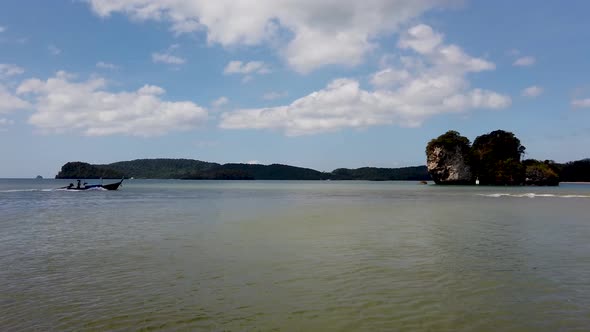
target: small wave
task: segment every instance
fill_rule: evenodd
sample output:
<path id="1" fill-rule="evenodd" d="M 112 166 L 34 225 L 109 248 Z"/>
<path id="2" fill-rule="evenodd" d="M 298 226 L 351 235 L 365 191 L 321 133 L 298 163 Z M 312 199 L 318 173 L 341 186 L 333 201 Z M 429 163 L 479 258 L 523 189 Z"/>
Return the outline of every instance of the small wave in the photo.
<path id="1" fill-rule="evenodd" d="M 590 198 L 590 195 L 584 195 L 566 194 L 562 195 L 552 194 L 547 194 L 525 193 L 521 194 L 499 193 L 495 193 L 493 194 L 478 194 L 478 196 L 491 197 L 495 198 L 506 197 L 529 198 L 543 197 L 548 198 L 554 197 L 555 198 Z"/>

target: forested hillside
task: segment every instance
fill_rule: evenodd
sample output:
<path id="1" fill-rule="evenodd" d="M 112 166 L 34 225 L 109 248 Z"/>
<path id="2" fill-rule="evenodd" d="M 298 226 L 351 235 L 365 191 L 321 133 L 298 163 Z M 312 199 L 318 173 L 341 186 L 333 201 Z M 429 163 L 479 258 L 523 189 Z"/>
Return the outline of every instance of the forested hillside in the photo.
<path id="1" fill-rule="evenodd" d="M 367 167 L 356 169 L 347 169 L 341 168 L 331 172 L 322 172 L 312 169 L 279 164 L 264 165 L 232 163 L 223 165 L 215 163 L 186 159 L 139 159 L 131 161 L 124 161 L 103 165 L 93 165 L 81 162 L 72 162 L 66 163 L 56 177 L 72 179 L 82 178 L 86 179 L 101 178 L 116 178 L 127 177 L 157 179 L 205 179 L 228 180 L 366 180 L 375 181 L 398 180 L 430 180 L 425 166 L 397 168 L 379 168 Z"/>

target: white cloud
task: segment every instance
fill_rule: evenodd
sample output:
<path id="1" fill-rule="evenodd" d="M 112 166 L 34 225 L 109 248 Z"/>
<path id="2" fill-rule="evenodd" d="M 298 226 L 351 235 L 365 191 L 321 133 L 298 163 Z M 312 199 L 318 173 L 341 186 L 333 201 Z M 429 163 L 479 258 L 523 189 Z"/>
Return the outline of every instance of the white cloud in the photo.
<path id="1" fill-rule="evenodd" d="M 186 63 L 186 59 L 167 53 L 157 53 L 157 52 L 152 54 L 152 61 L 155 63 L 161 63 L 179 65 Z"/>
<path id="2" fill-rule="evenodd" d="M 257 165 L 262 163 L 258 160 L 251 160 L 249 161 L 243 162 L 246 164 L 253 165 Z"/>
<path id="3" fill-rule="evenodd" d="M 24 73 L 24 69 L 16 65 L 12 64 L 0 64 L 0 79 L 4 79 L 13 76 L 19 75 L 23 73 Z"/>
<path id="4" fill-rule="evenodd" d="M 0 33 L 7 31 L 6 30 L 6 28 L 2 26 L 0 26 Z"/>
<path id="5" fill-rule="evenodd" d="M 531 56 L 525 56 L 519 58 L 514 61 L 513 66 L 517 66 L 526 67 L 534 65 L 536 62 L 536 58 Z"/>
<path id="6" fill-rule="evenodd" d="M 572 107 L 577 108 L 590 108 L 590 98 L 586 98 L 584 99 L 573 99 L 571 103 Z"/>
<path id="7" fill-rule="evenodd" d="M 98 68 L 112 70 L 118 69 L 118 66 L 115 65 L 111 63 L 108 63 L 101 61 L 96 64 L 97 69 Z"/>
<path id="8" fill-rule="evenodd" d="M 270 73 L 270 69 L 268 67 L 264 62 L 260 61 L 252 61 L 248 62 L 236 61 L 230 61 L 226 66 L 224 70 L 224 74 L 266 74 Z"/>
<path id="9" fill-rule="evenodd" d="M 432 27 L 422 24 L 416 26 L 409 29 L 405 35 L 398 43 L 398 47 L 405 49 L 412 49 L 421 54 L 426 54 L 431 53 L 442 43 L 443 39 L 441 34 L 434 32 Z"/>
<path id="10" fill-rule="evenodd" d="M 377 87 L 387 87 L 391 88 L 408 80 L 411 76 L 410 72 L 404 69 L 387 68 L 372 75 L 370 80 L 371 84 Z"/>
<path id="11" fill-rule="evenodd" d="M 9 113 L 14 111 L 28 108 L 30 106 L 28 102 L 16 96 L 11 92 L 4 86 L 0 83 L 0 114 L 4 114 Z"/>
<path id="12" fill-rule="evenodd" d="M 495 70 L 495 65 L 492 63 L 480 58 L 474 58 L 464 53 L 462 49 L 455 45 L 442 45 L 443 40 L 442 35 L 436 32 L 429 26 L 421 24 L 410 29 L 401 36 L 398 46 L 402 49 L 410 49 L 421 55 L 428 57 L 431 62 L 442 69 L 451 69 L 466 72 L 478 72 L 491 70 Z M 421 65 L 421 63 L 406 57 L 404 63 L 408 66 L 412 66 Z"/>
<path id="13" fill-rule="evenodd" d="M 421 125 L 423 121 L 438 114 L 463 112 L 468 110 L 481 108 L 498 109 L 508 107 L 511 103 L 510 97 L 492 91 L 470 88 L 467 77 L 469 73 L 493 70 L 496 65 L 483 59 L 471 57 L 456 45 L 444 45 L 441 34 L 435 33 L 429 26 L 419 25 L 408 30 L 400 40 L 398 47 L 415 52 L 412 56 L 404 56 L 400 62 L 401 68 L 386 68 L 372 76 L 371 81 L 375 87 L 374 91 L 363 90 L 358 81 L 350 79 L 338 79 L 333 81 L 325 88 L 298 99 L 287 105 L 269 108 L 243 109 L 222 114 L 220 127 L 228 129 L 274 129 L 283 131 L 289 136 L 312 134 L 337 130 L 344 128 L 360 128 L 376 125 L 393 124 L 412 127 Z"/>
<path id="14" fill-rule="evenodd" d="M 56 56 L 61 54 L 62 52 L 62 50 L 54 45 L 50 45 L 48 46 L 48 50 L 52 55 Z"/>
<path id="15" fill-rule="evenodd" d="M 522 91 L 521 95 L 525 97 L 534 98 L 535 98 L 541 95 L 544 91 L 545 90 L 541 87 L 537 86 L 533 86 L 526 88 Z"/>
<path id="16" fill-rule="evenodd" d="M 283 92 L 279 92 L 271 91 L 273 92 L 268 92 L 263 95 L 262 98 L 265 100 L 275 100 L 284 98 L 288 96 L 288 92 L 284 91 Z"/>
<path id="17" fill-rule="evenodd" d="M 431 27 L 421 24 L 410 29 L 401 36 L 398 46 L 402 49 L 409 49 L 426 58 L 439 72 L 444 71 L 459 73 L 476 72 L 495 70 L 495 64 L 480 58 L 475 58 L 468 55 L 459 47 L 455 45 L 446 45 L 442 44 L 442 35 L 433 31 Z M 398 70 L 389 68 L 376 74 L 372 79 L 372 83 L 377 85 L 386 83 L 390 80 L 403 80 L 409 78 L 407 70 L 424 66 L 424 59 L 408 57 L 402 57 L 401 61 L 405 68 Z"/>
<path id="18" fill-rule="evenodd" d="M 229 99 L 227 97 L 223 96 L 215 100 L 211 103 L 213 107 L 220 107 L 225 105 L 229 103 Z"/>
<path id="19" fill-rule="evenodd" d="M 17 94 L 34 96 L 35 100 L 34 108 L 35 112 L 29 119 L 29 123 L 39 128 L 46 133 L 80 132 L 87 136 L 123 135 L 146 136 L 162 135 L 171 131 L 188 130 L 204 123 L 207 119 L 207 111 L 190 101 L 174 102 L 166 101 L 161 98 L 165 90 L 156 86 L 147 85 L 135 91 L 114 93 L 106 91 L 106 81 L 101 78 L 93 78 L 86 81 L 73 81 L 75 76 L 64 72 L 58 72 L 55 77 L 50 78 L 45 81 L 38 79 L 30 79 L 23 82 L 17 89 Z"/>
<path id="20" fill-rule="evenodd" d="M 332 64 L 352 66 L 360 63 L 366 53 L 375 48 L 375 39 L 380 36 L 395 32 L 402 25 L 416 18 L 428 10 L 442 7 L 453 1 L 449 0 L 372 0 L 368 1 L 348 0 L 327 0 L 323 1 L 311 0 L 177 0 L 173 1 L 153 0 L 88 0 L 94 12 L 100 16 L 106 17 L 114 13 L 123 13 L 135 20 L 169 21 L 172 29 L 175 33 L 205 31 L 209 44 L 216 43 L 226 47 L 238 45 L 258 45 L 268 43 L 279 46 L 279 52 L 291 67 L 300 72 L 309 72 L 322 66 Z"/>

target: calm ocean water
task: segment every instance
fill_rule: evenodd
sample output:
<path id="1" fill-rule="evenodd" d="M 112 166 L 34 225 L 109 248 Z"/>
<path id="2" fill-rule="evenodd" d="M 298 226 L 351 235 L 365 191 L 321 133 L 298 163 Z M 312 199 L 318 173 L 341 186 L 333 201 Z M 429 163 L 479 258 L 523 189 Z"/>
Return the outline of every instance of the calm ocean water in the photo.
<path id="1" fill-rule="evenodd" d="M 354 331 L 584 331 L 590 330 L 590 185 L 574 184 L 554 188 L 460 187 L 421 186 L 414 182 L 276 182 L 257 181 L 245 182 L 132 180 L 124 183 L 122 190 L 74 192 L 50 190 L 70 182 L 57 180 L 0 180 L 0 330 L 103 330 Z"/>

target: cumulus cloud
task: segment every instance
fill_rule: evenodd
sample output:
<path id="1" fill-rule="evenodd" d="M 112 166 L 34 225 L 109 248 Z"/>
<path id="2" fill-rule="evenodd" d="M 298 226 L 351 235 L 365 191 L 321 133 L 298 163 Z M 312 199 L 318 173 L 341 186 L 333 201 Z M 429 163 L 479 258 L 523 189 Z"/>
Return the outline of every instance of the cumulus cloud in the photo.
<path id="1" fill-rule="evenodd" d="M 308 72 L 325 65 L 334 64 L 352 66 L 360 63 L 366 53 L 375 48 L 374 39 L 380 35 L 396 32 L 399 27 L 429 10 L 445 6 L 451 0 L 372 0 L 368 1 L 348 0 L 330 0 L 326 1 L 308 0 L 261 0 L 257 1 L 245 0 L 177 0 L 173 1 L 155 0 L 88 0 L 92 9 L 97 15 L 105 17 L 115 13 L 123 13 L 136 20 L 170 21 L 172 31 L 178 33 L 205 31 L 209 44 L 216 43 L 223 46 L 248 45 L 258 45 L 271 42 L 280 44 L 279 52 L 294 69 L 300 72 Z"/>
<path id="2" fill-rule="evenodd" d="M 248 62 L 236 61 L 230 61 L 226 66 L 224 70 L 224 74 L 265 74 L 270 73 L 270 68 L 269 70 L 268 65 L 261 61 L 252 61 Z"/>
<path id="3" fill-rule="evenodd" d="M 536 62 L 536 58 L 532 56 L 525 56 L 519 58 L 514 61 L 513 66 L 527 67 L 530 66 L 534 65 Z"/>
<path id="4" fill-rule="evenodd" d="M 106 81 L 101 78 L 93 78 L 86 81 L 75 81 L 75 76 L 64 72 L 58 72 L 55 76 L 44 81 L 39 79 L 30 79 L 23 82 L 17 89 L 17 94 L 32 96 L 35 101 L 34 106 L 35 112 L 29 119 L 29 123 L 48 133 L 79 132 L 89 136 L 101 136 L 119 134 L 123 135 L 146 136 L 162 135 L 171 131 L 188 130 L 204 123 L 207 119 L 207 111 L 190 101 L 172 102 L 161 99 L 166 90 L 156 86 L 146 85 L 136 91 L 126 92 L 106 92 Z"/>
<path id="5" fill-rule="evenodd" d="M 524 89 L 521 94 L 522 96 L 531 98 L 535 98 L 541 95 L 544 91 L 545 90 L 541 87 L 537 86 L 532 86 Z"/>
<path id="6" fill-rule="evenodd" d="M 4 79 L 13 76 L 19 75 L 23 73 L 24 73 L 24 69 L 16 65 L 12 64 L 0 64 L 0 79 Z"/>
<path id="7" fill-rule="evenodd" d="M 225 105 L 229 103 L 229 99 L 227 97 L 223 96 L 222 96 L 212 102 L 212 106 L 217 108 Z"/>
<path id="8" fill-rule="evenodd" d="M 14 111 L 28 108 L 30 106 L 28 102 L 20 98 L 10 91 L 4 86 L 0 83 L 0 114 L 4 114 L 9 113 Z"/>
<path id="9" fill-rule="evenodd" d="M 571 103 L 572 107 L 577 108 L 590 108 L 590 98 L 586 98 L 584 99 L 573 99 Z"/>
<path id="10" fill-rule="evenodd" d="M 403 83 L 403 82 L 408 80 L 412 76 L 408 70 L 404 69 L 386 68 L 372 75 L 370 81 L 373 86 L 380 87 L 393 87 L 397 84 Z"/>
<path id="11" fill-rule="evenodd" d="M 118 69 L 118 66 L 115 65 L 111 63 L 108 63 L 101 61 L 97 63 L 96 66 L 98 68 L 111 70 Z"/>
<path id="12" fill-rule="evenodd" d="M 491 91 L 471 88 L 467 79 L 467 74 L 493 70 L 496 66 L 489 61 L 468 55 L 459 46 L 444 44 L 442 35 L 433 31 L 431 27 L 424 25 L 418 25 L 408 30 L 400 39 L 398 47 L 413 54 L 402 57 L 398 67 L 385 68 L 372 76 L 371 82 L 374 86 L 374 91 L 363 90 L 358 81 L 350 79 L 338 79 L 331 82 L 327 87 L 296 100 L 288 105 L 268 108 L 250 109 L 242 109 L 222 114 L 220 127 L 228 129 L 274 129 L 283 131 L 289 136 L 312 134 L 337 130 L 343 128 L 356 128 L 376 125 L 393 124 L 412 127 L 419 126 L 427 119 L 438 114 L 463 112 L 470 109 L 499 109 L 507 107 L 512 103 L 510 97 Z"/>
<path id="13" fill-rule="evenodd" d="M 422 24 L 420 24 L 409 29 L 403 38 L 398 42 L 398 46 L 405 49 L 409 48 L 414 50 L 419 53 L 424 54 L 431 53 L 442 43 L 443 39 L 441 34 L 433 31 L 432 27 Z"/>
<path id="14" fill-rule="evenodd" d="M 441 34 L 436 32 L 429 26 L 424 24 L 421 24 L 411 28 L 401 36 L 398 46 L 402 49 L 410 49 L 420 55 L 427 57 L 430 62 L 437 67 L 443 70 L 448 70 L 456 72 L 478 72 L 491 70 L 495 70 L 495 64 L 480 58 L 475 58 L 468 55 L 457 45 L 445 45 L 442 43 L 443 39 Z M 406 67 L 410 67 L 420 63 L 414 59 L 406 57 L 404 60 Z"/>

